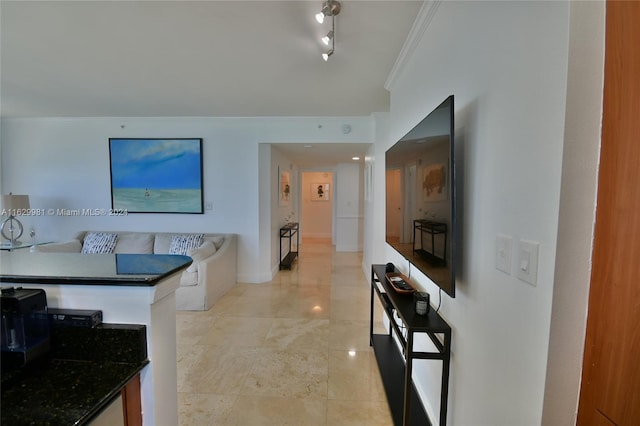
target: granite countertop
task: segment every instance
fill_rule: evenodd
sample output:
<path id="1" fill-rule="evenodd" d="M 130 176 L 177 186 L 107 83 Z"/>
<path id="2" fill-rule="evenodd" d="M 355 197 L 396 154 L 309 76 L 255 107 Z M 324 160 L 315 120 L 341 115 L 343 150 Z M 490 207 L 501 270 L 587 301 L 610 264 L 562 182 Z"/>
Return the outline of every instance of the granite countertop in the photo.
<path id="1" fill-rule="evenodd" d="M 154 254 L 91 254 L 69 253 L 33 253 L 20 251 L 18 252 L 0 252 L 0 282 L 13 283 L 23 283 L 85 285 L 153 286 L 168 276 L 186 268 L 193 262 L 189 256 Z"/>
<path id="2" fill-rule="evenodd" d="M 0 423 L 8 425 L 82 425 L 88 422 L 117 396 L 122 388 L 148 364 L 146 345 L 146 327 L 142 325 L 102 324 L 94 328 L 61 328 L 52 330 L 52 349 L 48 355 L 18 370 L 2 373 L 2 379 Z"/>

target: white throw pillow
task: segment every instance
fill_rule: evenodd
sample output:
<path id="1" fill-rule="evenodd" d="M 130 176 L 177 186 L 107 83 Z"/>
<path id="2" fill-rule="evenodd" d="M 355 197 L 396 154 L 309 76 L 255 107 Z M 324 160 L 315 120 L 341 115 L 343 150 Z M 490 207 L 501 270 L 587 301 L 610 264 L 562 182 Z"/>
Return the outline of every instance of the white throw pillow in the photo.
<path id="1" fill-rule="evenodd" d="M 205 234 L 177 234 L 172 236 L 171 247 L 170 245 L 169 254 L 187 255 L 187 251 L 191 249 L 198 248 L 202 243 Z"/>
<path id="2" fill-rule="evenodd" d="M 210 241 L 205 241 L 200 247 L 188 250 L 186 255 L 191 257 L 193 260 L 193 262 L 187 269 L 188 272 L 193 272 L 197 271 L 197 264 L 202 260 L 216 253 L 216 248 L 214 244 Z"/>
<path id="3" fill-rule="evenodd" d="M 102 232 L 88 232 L 85 236 L 81 253 L 88 254 L 106 254 L 113 253 L 116 244 L 117 234 Z"/>

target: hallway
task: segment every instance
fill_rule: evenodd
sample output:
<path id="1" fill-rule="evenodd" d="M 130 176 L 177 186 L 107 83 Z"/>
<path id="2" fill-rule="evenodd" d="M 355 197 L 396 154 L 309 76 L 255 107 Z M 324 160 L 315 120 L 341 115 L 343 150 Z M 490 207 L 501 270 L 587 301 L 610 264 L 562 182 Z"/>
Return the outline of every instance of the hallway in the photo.
<path id="1" fill-rule="evenodd" d="M 300 256 L 291 271 L 280 271 L 272 282 L 260 284 L 238 284 L 208 312 L 177 312 L 179 413 L 181 425 L 388 425 L 392 424 L 374 355 L 369 346 L 369 285 L 361 266 L 361 253 L 336 253 L 329 240 L 305 239 L 301 245 Z"/>

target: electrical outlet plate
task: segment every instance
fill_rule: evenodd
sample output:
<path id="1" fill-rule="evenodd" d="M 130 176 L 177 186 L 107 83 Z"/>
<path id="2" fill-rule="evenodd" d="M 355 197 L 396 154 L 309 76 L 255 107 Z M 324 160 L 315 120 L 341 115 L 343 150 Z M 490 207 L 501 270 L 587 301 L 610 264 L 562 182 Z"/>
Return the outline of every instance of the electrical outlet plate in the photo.
<path id="1" fill-rule="evenodd" d="M 499 234 L 496 239 L 496 253 L 495 268 L 509 275 L 511 274 L 512 244 L 512 237 L 507 235 Z"/>
<path id="2" fill-rule="evenodd" d="M 534 241 L 520 240 L 518 246 L 517 277 L 521 280 L 526 282 L 536 287 L 537 281 L 538 257 L 539 243 Z"/>

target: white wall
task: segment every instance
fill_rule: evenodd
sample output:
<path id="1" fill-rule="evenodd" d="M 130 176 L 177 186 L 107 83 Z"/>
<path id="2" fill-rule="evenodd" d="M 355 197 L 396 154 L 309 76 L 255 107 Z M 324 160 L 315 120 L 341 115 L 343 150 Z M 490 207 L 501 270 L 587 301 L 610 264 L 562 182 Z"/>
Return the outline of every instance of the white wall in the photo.
<path id="1" fill-rule="evenodd" d="M 413 32 L 402 58 L 402 66 L 396 68 L 388 83 L 391 94 L 388 140 L 379 142 L 371 154 L 375 163 L 375 179 L 384 179 L 384 151 L 450 94 L 455 94 L 456 143 L 461 145 L 464 159 L 461 172 L 463 189 L 461 201 L 463 210 L 462 253 L 455 300 L 442 293 L 441 314 L 453 328 L 452 372 L 450 382 L 448 425 L 538 425 L 542 418 L 555 266 L 565 121 L 569 40 L 569 2 L 444 2 L 426 4 L 421 13 L 422 28 Z M 434 361 L 421 361 L 416 368 L 415 377 L 432 415 L 439 416 L 439 364 Z M 520 238 L 540 242 L 537 284 L 533 286 L 516 278 L 517 244 Z M 495 269 L 495 247 L 497 234 L 511 235 L 515 243 L 510 276 Z M 365 246 L 365 257 L 380 263 L 392 261 L 406 273 L 409 265 L 388 245 L 383 256 L 369 255 Z M 378 214 L 364 232 L 375 234 L 371 239 L 375 245 L 384 240 L 384 218 Z M 413 269 L 413 275 L 438 303 L 438 288 Z M 383 184 L 376 187 L 373 212 L 384 211 Z"/>
<path id="2" fill-rule="evenodd" d="M 84 229 L 174 231 L 230 232 L 239 234 L 238 257 L 238 280 L 246 282 L 260 282 L 271 275 L 271 251 L 260 249 L 272 243 L 261 241 L 270 234 L 262 231 L 262 227 L 271 227 L 270 198 L 260 197 L 262 166 L 272 169 L 270 159 L 265 163 L 260 160 L 259 143 L 310 143 L 373 142 L 371 117 L 324 117 L 320 118 L 60 118 L 2 119 L 0 136 L 2 156 L 2 191 L 29 194 L 32 208 L 94 209 L 110 207 L 110 187 L 108 137 L 200 137 L 204 139 L 204 201 L 213 203 L 213 209 L 202 215 L 130 214 L 125 217 L 42 217 L 24 218 L 25 228 L 34 227 L 39 239 L 63 240 Z M 346 136 L 341 130 L 344 123 L 352 125 L 352 132 Z"/>
<path id="3" fill-rule="evenodd" d="M 605 2 L 571 2 L 570 43 L 565 136 L 554 289 L 548 362 L 542 424 L 552 426 L 556 425 L 575 424 L 579 397 L 590 279 L 592 246 L 594 228 L 603 95 L 605 20 Z"/>
<path id="4" fill-rule="evenodd" d="M 331 239 L 333 235 L 333 216 L 335 195 L 334 180 L 334 171 L 302 171 L 300 191 L 302 221 L 301 222 L 301 236 L 308 238 L 316 238 Z M 311 199 L 311 191 L 316 189 L 311 186 L 320 183 L 330 183 L 330 197 L 325 201 L 316 201 Z"/>
<path id="5" fill-rule="evenodd" d="M 363 251 L 362 255 L 363 261 L 362 265 L 365 276 L 369 278 L 371 271 L 371 264 L 388 263 L 385 239 L 385 207 L 384 202 L 386 193 L 385 178 L 384 155 L 391 139 L 389 133 L 389 113 L 377 113 L 373 115 L 375 130 L 375 144 L 368 150 L 365 160 L 365 186 L 363 232 Z"/>
<path id="6" fill-rule="evenodd" d="M 363 168 L 360 163 L 342 163 L 337 165 L 336 193 L 336 221 L 335 225 L 336 245 L 336 251 L 341 252 L 346 251 L 353 252 L 362 250 L 363 216 L 363 210 L 362 210 L 364 190 Z"/>
<path id="7" fill-rule="evenodd" d="M 283 256 L 289 251 L 289 239 L 280 239 L 280 228 L 288 222 L 295 222 L 299 221 L 299 200 L 298 189 L 300 185 L 299 180 L 298 167 L 281 152 L 270 145 L 271 155 L 269 174 L 269 179 L 265 179 L 269 186 L 261 195 L 266 195 L 270 199 L 271 207 L 270 234 L 269 232 L 270 246 L 269 248 L 271 265 L 271 275 L 263 277 L 261 281 L 271 280 L 279 269 L 280 257 L 281 252 Z M 288 171 L 291 191 L 289 199 L 284 202 L 280 201 L 280 184 L 279 175 L 284 171 Z M 267 258 L 266 251 L 261 251 L 261 259 Z M 294 245 L 292 240 L 292 250 L 295 250 Z M 261 186 L 265 185 L 261 178 Z M 264 220 L 261 215 L 260 220 Z"/>

